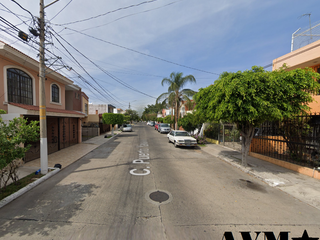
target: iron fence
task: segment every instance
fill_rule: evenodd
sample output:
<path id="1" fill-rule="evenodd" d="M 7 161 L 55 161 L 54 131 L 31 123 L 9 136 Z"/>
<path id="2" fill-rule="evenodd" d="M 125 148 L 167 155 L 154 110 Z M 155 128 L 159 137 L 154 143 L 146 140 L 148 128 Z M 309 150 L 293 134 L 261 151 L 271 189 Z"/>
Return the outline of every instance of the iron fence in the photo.
<path id="1" fill-rule="evenodd" d="M 96 136 L 99 136 L 100 133 L 99 129 L 100 131 L 99 127 L 90 127 L 82 126 L 82 141 L 85 141 Z"/>
<path id="2" fill-rule="evenodd" d="M 229 123 L 211 123 L 207 128 L 204 133 L 205 137 L 219 141 L 219 144 L 232 148 L 239 151 L 241 150 L 241 138 L 240 133 L 235 124 Z"/>
<path id="3" fill-rule="evenodd" d="M 274 158 L 297 164 L 303 166 L 312 167 L 312 168 L 320 166 L 320 114 L 314 114 L 310 115 L 299 116 L 292 119 L 288 119 L 281 122 L 270 122 L 268 121 L 264 123 L 258 128 L 256 128 L 255 135 L 251 144 L 251 151 L 257 153 Z"/>

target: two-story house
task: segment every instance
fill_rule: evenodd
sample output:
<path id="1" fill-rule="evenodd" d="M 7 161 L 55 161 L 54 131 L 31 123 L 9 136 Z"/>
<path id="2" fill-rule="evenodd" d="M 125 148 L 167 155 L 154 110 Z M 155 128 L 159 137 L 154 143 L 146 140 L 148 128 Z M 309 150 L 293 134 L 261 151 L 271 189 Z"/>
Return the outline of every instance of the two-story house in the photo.
<path id="1" fill-rule="evenodd" d="M 320 40 L 319 40 L 298 49 L 273 60 L 273 70 L 279 69 L 283 64 L 287 64 L 288 70 L 292 70 L 298 68 L 304 68 L 308 67 L 319 73 L 320 73 Z M 313 113 L 320 113 L 320 93 L 314 96 L 314 101 L 309 104 Z"/>
<path id="2" fill-rule="evenodd" d="M 39 62 L 33 59 L 21 52 L 5 43 L 0 41 L 0 109 L 3 109 L 8 113 L 1 116 L 5 120 L 9 120 L 15 117 L 23 117 L 29 120 L 39 120 Z M 45 86 L 46 102 L 47 138 L 49 154 L 60 150 L 67 147 L 81 142 L 81 120 L 85 115 L 81 110 L 81 89 L 77 86 L 73 85 L 73 81 L 50 69 L 46 75 Z M 26 162 L 40 157 L 40 142 L 35 142 L 27 153 L 25 159 Z"/>

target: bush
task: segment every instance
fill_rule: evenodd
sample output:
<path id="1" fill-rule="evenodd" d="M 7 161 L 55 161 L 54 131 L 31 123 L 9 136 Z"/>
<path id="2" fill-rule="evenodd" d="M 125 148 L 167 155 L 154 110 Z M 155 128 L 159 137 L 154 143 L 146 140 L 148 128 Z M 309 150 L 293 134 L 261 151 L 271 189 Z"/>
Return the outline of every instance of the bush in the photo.
<path id="1" fill-rule="evenodd" d="M 194 134 L 196 135 L 190 135 L 196 139 L 198 144 L 206 144 L 207 143 L 204 135 L 202 138 L 199 134 Z"/>

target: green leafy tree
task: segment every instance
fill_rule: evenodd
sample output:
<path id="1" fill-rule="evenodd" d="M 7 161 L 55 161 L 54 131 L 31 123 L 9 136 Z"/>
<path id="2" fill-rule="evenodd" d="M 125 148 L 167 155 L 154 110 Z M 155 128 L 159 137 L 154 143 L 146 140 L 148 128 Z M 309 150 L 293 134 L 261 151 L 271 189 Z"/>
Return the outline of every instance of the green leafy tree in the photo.
<path id="1" fill-rule="evenodd" d="M 156 119 L 151 119 L 151 116 L 152 118 L 154 113 L 156 117 L 157 115 L 157 113 L 161 113 L 162 109 L 168 108 L 167 107 L 166 101 L 163 101 L 163 102 L 150 105 L 146 106 L 142 114 L 142 119 L 148 121 L 148 120 L 152 120 L 154 121 Z M 153 115 L 150 115 L 151 114 Z"/>
<path id="2" fill-rule="evenodd" d="M 127 120 L 132 123 L 132 121 L 137 121 L 139 120 L 139 116 L 137 111 L 131 109 L 127 109 L 124 115 L 125 115 L 126 120 Z"/>
<path id="3" fill-rule="evenodd" d="M 157 118 L 157 122 L 162 123 L 163 123 L 163 118 Z"/>
<path id="4" fill-rule="evenodd" d="M 103 113 L 102 115 L 102 119 L 104 124 L 111 124 L 112 126 L 112 135 L 114 135 L 113 128 L 113 126 L 117 124 L 119 125 L 123 124 L 124 120 L 124 118 L 123 114 L 107 113 Z"/>
<path id="5" fill-rule="evenodd" d="M 163 123 L 167 123 L 171 125 L 171 128 L 174 123 L 175 122 L 173 118 L 172 120 L 172 116 L 169 115 L 164 118 L 163 119 Z"/>
<path id="6" fill-rule="evenodd" d="M 15 182 L 18 178 L 16 173 L 17 165 L 13 162 L 24 157 L 26 152 L 30 149 L 31 145 L 26 143 L 30 142 L 39 141 L 39 129 L 40 129 L 38 121 L 32 121 L 28 123 L 27 119 L 21 118 L 15 118 L 7 123 L 2 120 L 0 115 L 0 178 L 0 188 L 6 186 L 10 178 Z M 5 114 L 5 111 L 0 109 L 0 114 Z"/>
<path id="7" fill-rule="evenodd" d="M 190 89 L 181 89 L 188 83 L 196 83 L 196 81 L 193 75 L 188 75 L 184 77 L 183 78 L 183 73 L 179 72 L 179 73 L 172 72 L 170 75 L 170 78 L 164 78 L 161 83 L 163 87 L 165 83 L 166 84 L 169 85 L 168 90 L 168 92 L 162 94 L 157 98 L 157 102 L 162 101 L 160 100 L 166 99 L 169 104 L 171 103 L 175 110 L 175 129 L 177 129 L 178 125 L 177 123 L 179 118 L 179 112 L 180 104 L 182 100 L 186 100 L 193 96 L 196 92 Z"/>
<path id="8" fill-rule="evenodd" d="M 198 127 L 198 123 L 195 115 L 190 113 L 187 113 L 184 117 L 179 119 L 178 122 L 178 126 L 180 127 L 181 125 L 183 129 L 189 132 L 193 131 Z"/>
<path id="9" fill-rule="evenodd" d="M 239 71 L 234 73 L 224 72 L 214 84 L 206 88 L 200 90 L 195 96 L 197 114 L 202 118 L 208 121 L 221 120 L 235 123 L 242 134 L 242 164 L 246 166 L 250 143 L 254 135 L 255 126 L 257 127 L 266 120 L 282 120 L 285 118 L 290 118 L 298 114 L 309 111 L 308 103 L 313 101 L 312 94 L 316 93 L 319 89 L 319 84 L 314 79 L 319 79 L 320 74 L 316 73 L 310 69 L 297 69 L 288 71 L 284 68 L 271 72 L 266 71 L 261 67 L 254 66 L 251 70 Z"/>

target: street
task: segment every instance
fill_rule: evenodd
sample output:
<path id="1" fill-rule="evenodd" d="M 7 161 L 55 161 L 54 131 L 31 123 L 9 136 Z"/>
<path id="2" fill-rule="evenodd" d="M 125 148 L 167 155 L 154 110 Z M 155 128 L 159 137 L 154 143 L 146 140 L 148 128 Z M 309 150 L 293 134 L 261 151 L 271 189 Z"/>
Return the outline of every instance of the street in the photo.
<path id="1" fill-rule="evenodd" d="M 242 239 L 239 232 L 251 232 L 252 239 L 256 239 L 255 232 L 273 232 L 277 239 L 280 232 L 290 232 L 288 237 L 301 237 L 304 230 L 308 231 L 309 237 L 320 237 L 320 211 L 265 183 L 202 151 L 201 147 L 193 148 L 175 148 L 172 143 L 169 144 L 166 134 L 161 134 L 143 122 L 133 126 L 133 132 L 124 132 L 102 145 L 46 181 L 4 207 L 0 211 L 0 239 L 171 239 L 222 239 L 225 232 L 232 232 L 234 239 Z M 264 239 L 261 233 L 257 239 Z M 155 199 L 160 201 L 151 200 L 150 196 Z"/>

